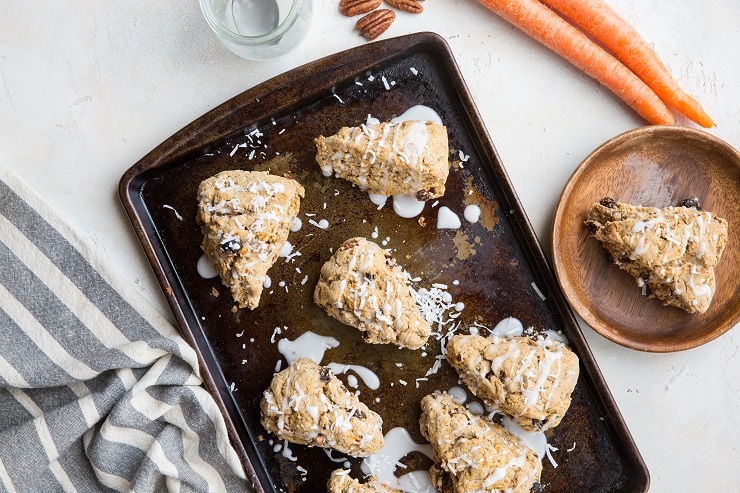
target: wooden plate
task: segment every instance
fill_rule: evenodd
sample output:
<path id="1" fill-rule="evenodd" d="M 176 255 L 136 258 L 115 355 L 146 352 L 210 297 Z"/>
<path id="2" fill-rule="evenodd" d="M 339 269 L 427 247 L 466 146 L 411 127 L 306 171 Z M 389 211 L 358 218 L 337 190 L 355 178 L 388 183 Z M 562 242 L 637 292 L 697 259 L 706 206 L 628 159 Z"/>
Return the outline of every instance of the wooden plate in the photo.
<path id="1" fill-rule="evenodd" d="M 702 131 L 676 126 L 647 126 L 627 132 L 607 141 L 589 155 L 578 168 L 563 191 L 555 216 L 553 238 L 553 255 L 556 274 L 565 294 L 575 311 L 594 329 L 607 338 L 624 346 L 646 351 L 665 352 L 684 350 L 701 345 L 719 336 L 740 322 L 740 289 L 738 264 L 740 257 L 740 152 L 721 140 Z M 729 221 L 729 242 L 715 272 L 717 288 L 711 307 L 705 314 L 689 314 L 678 308 L 663 306 L 660 301 L 643 296 L 632 277 L 611 263 L 601 245 L 587 234 L 583 222 L 591 205 L 607 195 L 620 202 L 657 207 L 678 205 L 683 199 L 697 197 L 703 209 Z"/>

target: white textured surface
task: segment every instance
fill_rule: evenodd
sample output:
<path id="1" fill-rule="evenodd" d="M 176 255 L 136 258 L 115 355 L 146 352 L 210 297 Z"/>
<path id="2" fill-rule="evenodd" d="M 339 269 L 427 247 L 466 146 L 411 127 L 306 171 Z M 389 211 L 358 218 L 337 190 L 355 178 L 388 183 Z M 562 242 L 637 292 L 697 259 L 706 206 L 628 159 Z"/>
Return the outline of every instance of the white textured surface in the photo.
<path id="1" fill-rule="evenodd" d="M 238 59 L 219 44 L 201 17 L 197 1 L 32 0 L 21 2 L 0 1 L 0 161 L 12 168 L 66 218 L 73 228 L 92 239 L 123 275 L 167 314 L 167 308 L 117 198 L 118 179 L 136 161 L 183 126 L 225 100 L 269 78 L 304 63 L 364 42 L 352 30 L 354 21 L 337 14 L 337 0 L 314 1 L 315 22 L 301 49 L 277 61 L 257 63 Z M 550 225 L 559 195 L 571 173 L 588 152 L 612 136 L 644 123 L 602 87 L 471 0 L 428 0 L 422 15 L 401 14 L 383 38 L 425 30 L 437 32 L 448 41 L 490 134 L 544 249 L 550 254 Z M 652 475 L 651 492 L 705 491 L 718 492 L 740 491 L 740 468 L 735 467 L 740 441 L 740 333 L 737 328 L 703 347 L 675 354 L 645 354 L 617 346 L 582 326 L 596 358 Z M 688 0 L 609 0 L 650 41 L 684 87 L 701 101 L 718 125 L 710 132 L 740 148 L 740 1 L 699 2 Z"/>

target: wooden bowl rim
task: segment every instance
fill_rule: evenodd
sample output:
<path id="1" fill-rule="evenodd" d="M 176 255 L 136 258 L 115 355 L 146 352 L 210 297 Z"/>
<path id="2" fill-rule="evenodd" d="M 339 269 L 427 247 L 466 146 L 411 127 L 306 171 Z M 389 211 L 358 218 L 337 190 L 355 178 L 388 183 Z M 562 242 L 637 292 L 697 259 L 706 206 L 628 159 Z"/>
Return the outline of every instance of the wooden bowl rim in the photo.
<path id="1" fill-rule="evenodd" d="M 614 136 L 591 151 L 577 167 L 567 182 L 560 196 L 554 217 L 552 235 L 552 252 L 555 274 L 563 292 L 574 310 L 588 325 L 605 338 L 625 347 L 648 352 L 673 352 L 685 350 L 700 346 L 722 335 L 740 322 L 740 305 L 734 308 L 735 313 L 727 317 L 723 323 L 713 329 L 702 333 L 702 335 L 681 343 L 652 343 L 626 336 L 622 333 L 611 329 L 607 323 L 589 309 L 571 287 L 566 268 L 560 255 L 562 239 L 559 233 L 568 199 L 584 173 L 592 168 L 604 154 L 608 154 L 613 150 L 629 142 L 644 139 L 652 139 L 687 138 L 702 142 L 726 157 L 728 162 L 733 162 L 740 168 L 740 152 L 728 143 L 712 134 L 694 128 L 666 125 L 653 125 L 633 129 Z M 726 309 L 733 310 L 732 305 Z"/>

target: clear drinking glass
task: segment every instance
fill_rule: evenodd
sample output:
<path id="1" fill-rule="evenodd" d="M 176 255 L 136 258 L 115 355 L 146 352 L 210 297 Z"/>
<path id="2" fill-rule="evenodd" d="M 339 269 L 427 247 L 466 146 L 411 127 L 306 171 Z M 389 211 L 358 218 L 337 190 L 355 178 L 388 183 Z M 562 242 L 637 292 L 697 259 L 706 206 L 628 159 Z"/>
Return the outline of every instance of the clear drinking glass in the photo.
<path id="1" fill-rule="evenodd" d="M 266 60 L 285 54 L 297 46 L 305 37 L 309 30 L 312 19 L 312 0 L 200 0 L 200 6 L 206 20 L 221 42 L 230 50 L 241 57 L 252 60 Z"/>

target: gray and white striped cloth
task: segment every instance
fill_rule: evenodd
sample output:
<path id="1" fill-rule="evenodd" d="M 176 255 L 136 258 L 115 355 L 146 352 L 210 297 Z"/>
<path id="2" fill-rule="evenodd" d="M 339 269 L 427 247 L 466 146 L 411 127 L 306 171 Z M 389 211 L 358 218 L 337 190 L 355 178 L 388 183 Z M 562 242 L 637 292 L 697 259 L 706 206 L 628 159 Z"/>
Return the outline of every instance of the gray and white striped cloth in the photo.
<path id="1" fill-rule="evenodd" d="M 250 491 L 240 463 L 229 441 L 222 417 L 212 398 L 201 385 L 195 353 L 167 321 L 128 284 L 120 282 L 92 248 L 70 230 L 17 176 L 0 164 L 0 492 L 84 492 L 113 491 L 160 492 Z"/>

